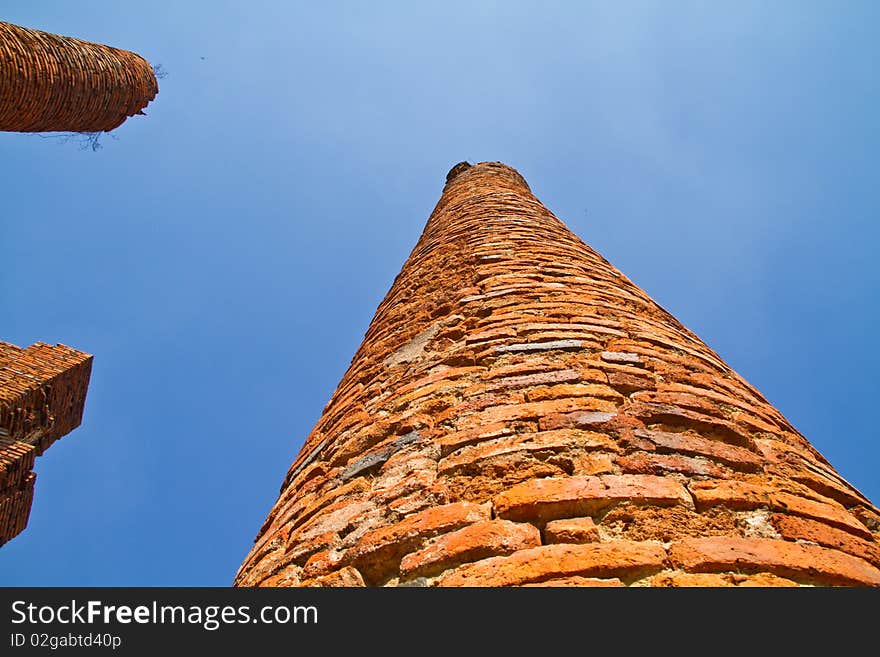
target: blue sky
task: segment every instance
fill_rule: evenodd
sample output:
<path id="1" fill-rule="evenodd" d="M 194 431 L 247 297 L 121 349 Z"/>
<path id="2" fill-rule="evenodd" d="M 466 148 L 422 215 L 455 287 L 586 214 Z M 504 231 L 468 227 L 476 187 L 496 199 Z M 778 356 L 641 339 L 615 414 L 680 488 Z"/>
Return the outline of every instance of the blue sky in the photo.
<path id="1" fill-rule="evenodd" d="M 64 343 L 96 355 L 83 424 L 37 460 L 38 482 L 28 529 L 0 550 L 0 585 L 228 585 L 277 495 L 283 476 L 352 357 L 381 298 L 415 243 L 441 191 L 447 169 L 460 160 L 501 160 L 517 168 L 549 209 L 696 333 L 767 397 L 855 487 L 880 503 L 880 444 L 877 435 L 880 352 L 873 347 L 880 308 L 878 134 L 877 2 L 387 2 L 53 1 L 5 0 L 0 20 L 134 50 L 169 72 L 146 116 L 129 119 L 96 153 L 38 136 L 0 133 L 1 339 L 23 346 L 39 341 Z"/>

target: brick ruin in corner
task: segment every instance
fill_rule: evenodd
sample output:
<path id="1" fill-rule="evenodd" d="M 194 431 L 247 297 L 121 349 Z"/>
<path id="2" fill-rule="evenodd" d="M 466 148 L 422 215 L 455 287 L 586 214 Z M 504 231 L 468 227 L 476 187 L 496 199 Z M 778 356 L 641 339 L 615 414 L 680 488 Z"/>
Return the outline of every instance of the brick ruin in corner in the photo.
<path id="1" fill-rule="evenodd" d="M 455 166 L 421 237 L 378 310 L 350 366 L 289 471 L 277 499 L 234 581 L 239 586 L 715 586 L 880 585 L 880 511 L 850 485 L 768 401 L 698 338 L 574 234 L 533 196 L 518 172 L 498 162 Z"/>
<path id="2" fill-rule="evenodd" d="M 52 346 L 42 343 L 36 343 L 25 349 L 0 341 L 0 546 L 17 535 L 26 527 L 33 498 L 36 475 L 32 470 L 35 457 L 40 455 L 54 442 L 77 427 L 81 422 L 92 363 L 92 356 L 61 345 Z"/>

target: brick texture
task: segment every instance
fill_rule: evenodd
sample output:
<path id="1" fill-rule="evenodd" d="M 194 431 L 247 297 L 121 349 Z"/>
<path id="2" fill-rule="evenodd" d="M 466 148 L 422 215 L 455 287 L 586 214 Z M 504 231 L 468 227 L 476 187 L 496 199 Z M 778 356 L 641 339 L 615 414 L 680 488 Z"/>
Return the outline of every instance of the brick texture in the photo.
<path id="1" fill-rule="evenodd" d="M 703 342 L 564 226 L 533 195 L 520 173 L 501 163 L 459 164 L 449 172 L 444 190 L 417 244 L 379 307 L 352 362 L 288 472 L 278 497 L 234 581 L 239 586 L 351 585 L 386 586 L 877 586 L 880 512 L 844 479 L 774 407 Z"/>
<path id="2" fill-rule="evenodd" d="M 158 84 L 151 65 L 142 57 L 132 52 L 0 22 L 0 130 L 22 132 L 68 131 L 90 133 L 112 130 L 143 109 L 158 94 Z"/>
<path id="3" fill-rule="evenodd" d="M 0 341 L 0 546 L 26 528 L 33 498 L 35 475 L 32 471 L 35 459 L 56 440 L 73 430 L 81 422 L 92 363 L 91 356 L 62 345 L 52 346 L 39 342 L 25 349 Z"/>

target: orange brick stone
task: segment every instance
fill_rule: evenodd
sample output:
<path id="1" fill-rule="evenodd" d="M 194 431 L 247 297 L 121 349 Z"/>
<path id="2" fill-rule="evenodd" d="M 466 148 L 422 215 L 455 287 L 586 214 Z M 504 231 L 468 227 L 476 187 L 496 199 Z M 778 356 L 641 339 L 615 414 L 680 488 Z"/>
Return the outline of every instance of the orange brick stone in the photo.
<path id="1" fill-rule="evenodd" d="M 820 545 L 837 549 L 862 558 L 875 566 L 880 567 L 880 546 L 873 542 L 860 539 L 847 532 L 817 521 L 783 514 L 773 514 L 772 523 L 782 537 L 790 540 L 803 541 L 809 541 Z"/>
<path id="2" fill-rule="evenodd" d="M 548 522 L 544 529 L 545 542 L 549 544 L 558 543 L 573 543 L 578 544 L 599 541 L 599 532 L 592 518 L 587 517 L 582 518 L 570 518 L 552 521 Z"/>
<path id="3" fill-rule="evenodd" d="M 451 566 L 483 559 L 492 556 L 505 555 L 524 549 L 541 545 L 540 533 L 533 525 L 502 520 L 491 520 L 476 523 L 453 532 L 442 535 L 424 549 L 406 556 L 401 562 L 400 571 L 403 576 L 412 577 L 436 574 Z"/>
<path id="4" fill-rule="evenodd" d="M 728 537 L 691 538 L 674 544 L 670 548 L 670 559 L 673 564 L 689 572 L 705 572 L 734 571 L 746 573 L 766 572 L 791 579 L 813 581 L 828 585 L 880 586 L 880 570 L 861 559 L 836 550 L 772 539 Z"/>
<path id="5" fill-rule="evenodd" d="M 577 576 L 568 577 L 548 580 L 540 582 L 524 584 L 523 587 L 622 587 L 627 586 L 617 578 L 606 579 L 592 578 Z"/>
<path id="6" fill-rule="evenodd" d="M 778 411 L 704 343 L 578 237 L 535 198 L 521 174 L 501 162 L 455 165 L 420 237 L 377 311 L 350 365 L 283 482 L 281 492 L 236 578 L 234 584 L 316 585 L 350 567 L 370 586 L 787 586 L 820 584 L 873 585 L 880 530 L 880 512 L 830 466 Z M 673 544 L 676 563 L 666 554 Z"/>
<path id="7" fill-rule="evenodd" d="M 408 517 L 394 525 L 377 529 L 369 532 L 345 554 L 343 563 L 355 565 L 371 582 L 397 571 L 399 560 L 406 554 L 419 548 L 423 541 L 439 534 L 451 531 L 476 522 L 490 519 L 490 511 L 488 507 L 464 502 L 458 502 L 442 506 L 431 508 Z"/>
<path id="8" fill-rule="evenodd" d="M 642 452 L 637 452 L 626 456 L 617 457 L 615 461 L 624 473 L 636 473 L 661 475 L 668 472 L 676 472 L 691 476 L 707 476 L 722 478 L 726 476 L 724 469 L 707 460 L 672 454 L 653 454 Z"/>
<path id="9" fill-rule="evenodd" d="M 667 553 L 661 545 L 653 543 L 640 543 L 625 541 L 612 542 L 577 545 L 561 544 L 544 546 L 523 550 L 506 557 L 495 557 L 463 566 L 443 576 L 439 582 L 439 586 L 473 586 L 490 587 L 515 586 L 574 576 L 629 579 L 663 569 Z"/>
<path id="10" fill-rule="evenodd" d="M 649 583 L 654 587 L 734 587 L 738 586 L 747 587 L 799 587 L 798 583 L 788 579 L 765 573 L 754 575 L 744 575 L 735 573 L 711 574 L 673 572 L 658 574 L 651 578 Z"/>
<path id="11" fill-rule="evenodd" d="M 478 462 L 507 454 L 519 452 L 558 452 L 566 450 L 588 450 L 603 449 L 616 450 L 617 448 L 613 441 L 602 434 L 566 430 L 526 432 L 513 436 L 488 441 L 462 449 L 439 461 L 438 466 L 439 473 L 470 469 Z"/>
<path id="12" fill-rule="evenodd" d="M 746 449 L 725 443 L 721 441 L 683 434 L 636 429 L 633 433 L 637 437 L 646 439 L 654 443 L 659 451 L 698 456 L 706 458 L 742 471 L 753 472 L 760 470 L 762 461 L 760 457 Z"/>
<path id="13" fill-rule="evenodd" d="M 694 482 L 690 487 L 699 510 L 700 509 L 722 504 L 734 509 L 752 509 L 765 506 L 773 510 L 781 511 L 819 520 L 869 538 L 870 534 L 865 527 L 839 504 L 831 500 L 823 502 L 780 491 L 772 486 L 755 482 L 725 480 L 723 481 L 706 481 Z"/>
<path id="14" fill-rule="evenodd" d="M 339 568 L 344 554 L 332 549 L 320 551 L 309 557 L 303 567 L 302 574 L 304 577 L 314 579 L 331 573 L 335 570 Z"/>
<path id="15" fill-rule="evenodd" d="M 623 396 L 618 392 L 609 386 L 600 384 L 568 384 L 537 388 L 533 390 L 526 392 L 526 398 L 528 402 L 535 402 L 545 400 L 565 398 L 590 397 L 590 398 L 614 400 L 622 400 Z"/>
<path id="16" fill-rule="evenodd" d="M 600 475 L 592 477 L 573 477 L 538 479 L 520 484 L 497 496 L 494 500 L 495 513 L 500 517 L 520 521 L 524 520 L 542 522 L 559 518 L 592 515 L 613 504 L 624 501 L 664 506 L 680 504 L 687 506 L 693 505 L 690 495 L 678 482 L 671 479 L 646 475 Z"/>
<path id="17" fill-rule="evenodd" d="M 303 581 L 298 586 L 305 587 L 311 587 L 336 588 L 343 587 L 347 588 L 356 587 L 365 587 L 364 581 L 359 572 L 354 568 L 348 566 L 326 575 Z"/>

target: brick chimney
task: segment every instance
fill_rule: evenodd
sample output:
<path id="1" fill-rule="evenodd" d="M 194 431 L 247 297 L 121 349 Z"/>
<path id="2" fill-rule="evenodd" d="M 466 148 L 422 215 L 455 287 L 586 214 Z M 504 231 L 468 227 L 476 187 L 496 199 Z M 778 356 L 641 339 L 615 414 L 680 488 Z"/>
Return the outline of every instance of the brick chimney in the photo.
<path id="1" fill-rule="evenodd" d="M 502 163 L 459 164 L 450 171 L 443 193 L 415 247 L 378 310 L 350 366 L 289 471 L 277 499 L 234 581 L 237 586 L 770 586 L 833 585 L 880 586 L 880 511 L 850 485 L 769 402 L 698 338 L 574 234 L 533 196 L 520 173 Z"/>
<path id="2" fill-rule="evenodd" d="M 0 22 L 0 131 L 33 132 L 55 131 L 93 133 L 112 130 L 120 125 L 130 116 L 140 113 L 158 93 L 158 84 L 151 65 L 137 54 L 111 47 Z"/>

